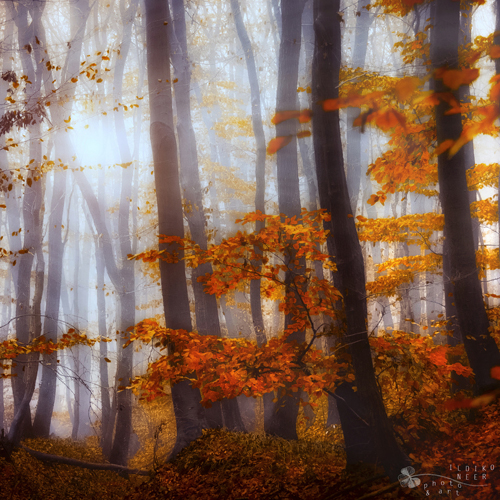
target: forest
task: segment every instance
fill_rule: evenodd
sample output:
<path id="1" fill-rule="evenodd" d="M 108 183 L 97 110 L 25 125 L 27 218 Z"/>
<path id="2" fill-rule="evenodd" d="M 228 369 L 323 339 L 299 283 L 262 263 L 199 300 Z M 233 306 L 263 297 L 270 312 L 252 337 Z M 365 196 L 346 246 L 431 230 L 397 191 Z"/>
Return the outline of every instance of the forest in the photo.
<path id="1" fill-rule="evenodd" d="M 500 193 L 500 0 L 3 0 L 0 9 L 0 499 L 244 499 L 500 498 L 500 253 L 499 199 Z"/>

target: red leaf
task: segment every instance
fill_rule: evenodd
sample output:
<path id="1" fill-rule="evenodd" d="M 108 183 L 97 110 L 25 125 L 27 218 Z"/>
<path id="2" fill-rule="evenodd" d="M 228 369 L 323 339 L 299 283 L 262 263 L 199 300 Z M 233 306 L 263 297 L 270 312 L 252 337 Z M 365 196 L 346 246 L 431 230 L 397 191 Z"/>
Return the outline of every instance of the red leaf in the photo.
<path id="1" fill-rule="evenodd" d="M 290 143 L 293 137 L 292 135 L 288 135 L 290 136 L 285 136 L 277 137 L 271 140 L 268 145 L 267 150 L 267 154 L 275 154 L 276 152 L 284 147 Z"/>

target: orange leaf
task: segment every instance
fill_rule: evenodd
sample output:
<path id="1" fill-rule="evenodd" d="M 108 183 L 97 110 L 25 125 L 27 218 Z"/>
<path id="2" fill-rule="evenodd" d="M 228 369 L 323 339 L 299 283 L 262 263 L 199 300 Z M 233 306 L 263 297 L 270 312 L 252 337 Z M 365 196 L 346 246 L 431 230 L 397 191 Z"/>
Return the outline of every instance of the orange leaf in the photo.
<path id="1" fill-rule="evenodd" d="M 285 136 L 277 137 L 271 140 L 268 145 L 267 150 L 267 154 L 275 154 L 276 152 L 284 147 L 290 143 L 293 137 L 292 135 L 288 135 L 290 136 Z"/>
<path id="2" fill-rule="evenodd" d="M 497 366 L 491 369 L 491 377 L 495 379 L 500 380 L 500 366 Z"/>
<path id="3" fill-rule="evenodd" d="M 500 46 L 497 45 L 493 45 L 490 50 L 490 57 L 493 59 L 500 58 Z"/>
<path id="4" fill-rule="evenodd" d="M 454 90 L 458 89 L 462 85 L 469 84 L 478 78 L 479 74 L 479 69 L 475 68 L 465 69 L 460 70 L 440 68 L 435 71 L 435 78 L 442 79 L 444 84 L 451 89 Z"/>
<path id="5" fill-rule="evenodd" d="M 447 410 L 453 410 L 463 408 L 470 408 L 471 406 L 472 400 L 470 399 L 464 399 L 462 400 L 449 400 L 444 403 L 444 408 Z"/>
<path id="6" fill-rule="evenodd" d="M 490 98 L 492 101 L 496 101 L 500 100 L 500 82 L 497 82 L 491 89 L 490 94 Z"/>
<path id="7" fill-rule="evenodd" d="M 490 403 L 496 399 L 496 394 L 494 393 L 487 393 L 473 399 L 470 404 L 471 404 L 471 407 L 479 407 L 488 405 Z"/>
<path id="8" fill-rule="evenodd" d="M 400 80 L 396 83 L 395 87 L 395 91 L 399 101 L 405 101 L 409 99 L 415 91 L 420 83 L 419 79 L 415 77 L 408 77 Z"/>
<path id="9" fill-rule="evenodd" d="M 391 109 L 391 110 L 376 113 L 376 117 L 375 122 L 382 130 L 387 130 L 393 128 L 400 124 L 405 129 L 406 123 L 404 116 L 400 113 L 396 111 Z"/>
<path id="10" fill-rule="evenodd" d="M 297 133 L 297 137 L 300 138 L 298 139 L 311 136 L 311 132 L 309 131 L 299 131 L 301 132 Z"/>
<path id="11" fill-rule="evenodd" d="M 302 123 L 306 123 L 310 121 L 312 117 L 312 111 L 309 109 L 305 109 L 301 111 L 299 115 L 299 122 Z"/>
<path id="12" fill-rule="evenodd" d="M 272 118 L 271 122 L 275 125 L 287 120 L 294 118 L 299 118 L 300 114 L 300 111 L 296 110 L 291 110 L 293 111 L 285 111 L 277 112 L 273 118 Z"/>
<path id="13" fill-rule="evenodd" d="M 324 111 L 334 111 L 340 109 L 341 105 L 341 100 L 339 99 L 328 99 L 324 101 L 323 100 L 322 106 Z"/>
<path id="14" fill-rule="evenodd" d="M 446 151 L 450 148 L 451 148 L 454 143 L 455 142 L 451 139 L 448 139 L 444 141 L 436 148 L 435 153 L 438 156 Z"/>

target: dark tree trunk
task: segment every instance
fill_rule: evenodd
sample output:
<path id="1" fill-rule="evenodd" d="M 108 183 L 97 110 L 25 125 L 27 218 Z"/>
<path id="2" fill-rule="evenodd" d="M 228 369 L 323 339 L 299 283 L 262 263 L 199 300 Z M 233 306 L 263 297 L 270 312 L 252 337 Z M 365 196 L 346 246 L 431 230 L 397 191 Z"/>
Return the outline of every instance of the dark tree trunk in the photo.
<path id="1" fill-rule="evenodd" d="M 299 59 L 301 44 L 302 13 L 305 5 L 304 0 L 290 0 L 283 3 L 281 7 L 282 20 L 281 27 L 281 38 L 278 67 L 278 81 L 276 113 L 293 110 L 297 108 L 298 103 L 297 94 Z M 278 186 L 278 198 L 279 212 L 287 217 L 300 217 L 301 212 L 298 167 L 297 144 L 297 120 L 286 120 L 276 125 L 276 137 L 292 136 L 290 143 L 278 151 L 277 156 Z M 296 424 L 300 395 L 300 391 L 295 392 L 292 396 L 284 395 L 281 391 L 278 395 L 277 409 L 274 413 L 269 426 L 269 433 L 288 439 L 297 439 Z M 305 261 L 301 259 L 297 268 L 288 270 L 285 277 L 285 282 L 290 286 L 294 273 L 303 272 Z M 297 331 L 288 337 L 288 341 L 304 342 L 305 338 L 305 331 Z M 291 269 L 294 258 L 291 252 L 285 258 L 285 263 Z M 286 315 L 285 320 L 285 330 L 290 323 L 291 315 Z"/>
<path id="2" fill-rule="evenodd" d="M 475 375 L 477 390 L 482 393 L 497 384 L 490 374 L 491 368 L 500 365 L 500 354 L 495 342 L 488 331 L 489 323 L 484 306 L 480 282 L 477 275 L 475 250 L 466 176 L 466 152 L 463 148 L 449 159 L 448 151 L 438 156 L 438 171 L 441 203 L 445 219 L 445 231 L 447 240 L 450 269 L 449 277 L 454 287 L 454 296 L 459 324 L 468 358 Z M 460 20 L 460 4 L 451 0 L 442 0 L 436 4 L 435 30 L 432 37 L 431 56 L 434 68 L 447 67 L 451 69 L 458 68 L 458 47 Z M 462 122 L 460 114 L 446 115 L 448 105 L 442 102 L 436 108 L 436 118 L 437 138 L 439 144 L 448 139 L 457 140 L 462 132 Z M 437 78 L 434 83 L 436 92 L 453 92 Z M 455 99 L 459 98 L 458 92 L 454 91 Z"/>
<path id="3" fill-rule="evenodd" d="M 148 77 L 150 96 L 150 129 L 153 154 L 160 234 L 184 237 L 183 219 L 177 156 L 177 147 L 174 132 L 171 87 L 164 82 L 170 82 L 170 50 L 167 33 L 164 25 L 170 17 L 168 11 L 168 3 L 162 0 L 149 0 L 145 2 L 146 12 L 147 54 Z M 165 323 L 168 328 L 191 330 L 191 321 L 184 262 L 170 263 L 160 260 L 160 265 L 162 296 L 165 313 Z M 200 391 L 192 387 L 187 380 L 171 386 L 177 429 L 176 443 L 170 457 L 175 456 L 182 448 L 201 435 L 203 420 Z M 181 260 L 183 253 L 177 245 L 160 244 L 160 250 L 177 251 Z"/>
<path id="4" fill-rule="evenodd" d="M 500 46 L 500 0 L 496 0 L 495 4 L 494 4 L 496 15 L 495 33 L 494 40 L 494 45 Z M 500 245 L 500 173 L 499 175 L 498 184 L 498 188 L 497 192 L 499 203 L 498 201 L 499 224 L 499 247 Z M 495 60 L 495 71 L 496 75 L 500 75 L 500 57 Z"/>
<path id="5" fill-rule="evenodd" d="M 335 248 L 334 259 L 338 269 L 335 284 L 343 296 L 347 331 L 345 337 L 352 358 L 359 396 L 367 409 L 367 421 L 370 431 L 370 442 L 366 443 L 365 454 L 361 460 L 371 463 L 380 462 L 392 480 L 396 480 L 402 468 L 409 464 L 409 460 L 399 447 L 388 418 L 376 383 L 367 331 L 367 314 L 364 263 L 354 221 L 352 214 L 344 169 L 338 112 L 324 112 L 320 104 L 316 104 L 313 111 L 314 142 L 321 206 L 332 214 L 333 235 L 329 250 Z M 313 64 L 313 102 L 318 103 L 328 98 L 337 98 L 341 57 L 341 37 L 338 13 L 340 9 L 339 0 L 315 0 L 314 5 L 316 43 Z"/>

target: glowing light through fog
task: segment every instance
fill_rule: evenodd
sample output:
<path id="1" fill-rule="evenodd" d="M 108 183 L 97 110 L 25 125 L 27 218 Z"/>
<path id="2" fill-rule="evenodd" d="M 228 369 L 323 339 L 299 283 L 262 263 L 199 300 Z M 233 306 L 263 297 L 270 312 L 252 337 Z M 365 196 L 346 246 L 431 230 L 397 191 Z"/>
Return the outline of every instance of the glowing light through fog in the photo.
<path id="1" fill-rule="evenodd" d="M 120 160 L 115 138 L 115 130 L 111 127 L 107 128 L 102 124 L 98 124 L 97 120 L 81 119 L 73 125 L 74 129 L 72 136 L 72 140 L 76 150 L 77 160 L 81 166 L 90 166 L 94 167 L 99 164 L 103 166 L 110 166 L 121 161 Z"/>

